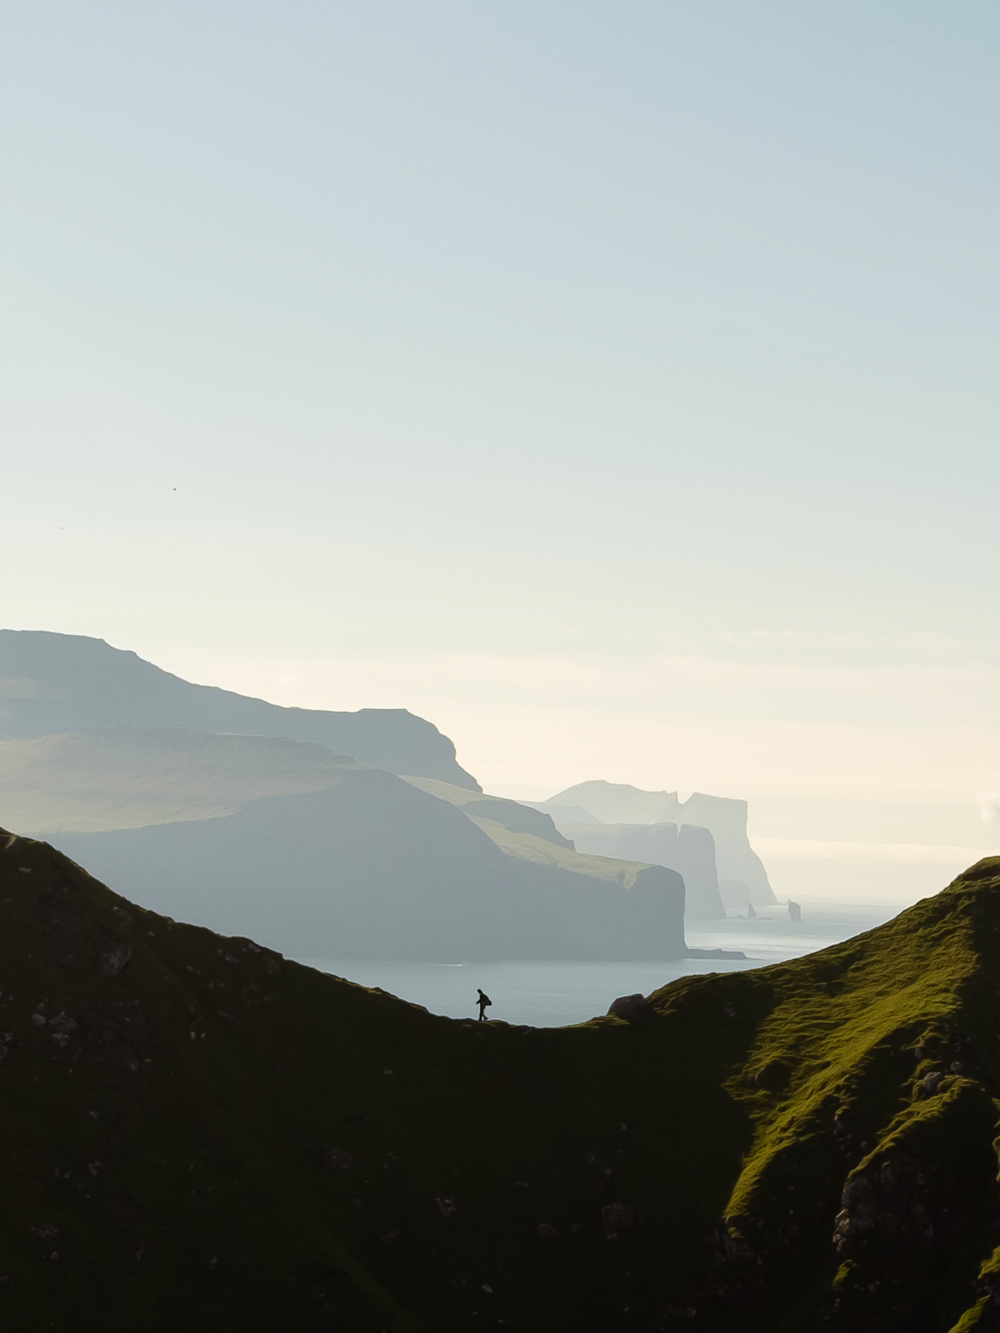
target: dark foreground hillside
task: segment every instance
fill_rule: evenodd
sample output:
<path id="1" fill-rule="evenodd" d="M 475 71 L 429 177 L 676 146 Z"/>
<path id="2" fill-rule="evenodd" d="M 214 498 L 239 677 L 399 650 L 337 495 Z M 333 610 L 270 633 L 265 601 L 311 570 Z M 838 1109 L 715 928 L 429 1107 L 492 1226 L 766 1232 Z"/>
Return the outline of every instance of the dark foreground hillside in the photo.
<path id="1" fill-rule="evenodd" d="M 0 1213 L 0 1328 L 14 1330 L 464 1330 L 482 1328 L 537 1330 L 939 1330 L 995 1328 L 1000 1272 L 996 1139 L 1000 1085 L 1000 860 L 983 862 L 948 890 L 874 932 L 811 957 L 760 971 L 679 981 L 657 993 L 631 1023 L 610 1016 L 569 1030 L 539 1030 L 452 1021 L 285 961 L 258 946 L 169 921 L 124 902 L 44 844 L 3 837 L 0 841 L 0 1148 L 5 1205 Z"/>

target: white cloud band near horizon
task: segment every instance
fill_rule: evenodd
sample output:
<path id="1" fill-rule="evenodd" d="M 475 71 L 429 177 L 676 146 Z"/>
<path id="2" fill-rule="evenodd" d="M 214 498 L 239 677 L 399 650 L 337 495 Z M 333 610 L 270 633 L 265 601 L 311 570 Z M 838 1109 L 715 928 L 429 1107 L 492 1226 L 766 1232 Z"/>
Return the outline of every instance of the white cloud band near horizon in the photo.
<path id="1" fill-rule="evenodd" d="M 1000 841 L 980 847 L 945 846 L 915 843 L 884 843 L 754 837 L 752 841 L 753 847 L 767 864 L 777 860 L 802 861 L 883 861 L 893 863 L 914 863 L 966 867 L 985 857 L 1000 855 Z"/>
<path id="2" fill-rule="evenodd" d="M 713 659 L 708 654 L 577 658 L 414 653 L 403 657 L 340 654 L 284 659 L 193 655 L 162 647 L 153 660 L 194 679 L 302 707 L 406 707 L 432 721 L 456 742 L 459 759 L 493 794 L 542 800 L 582 780 L 601 778 L 655 790 L 700 790 L 749 800 L 750 832 L 780 896 L 906 903 L 940 889 L 965 867 L 998 847 L 990 794 L 1000 789 L 1000 728 L 986 714 L 987 695 L 1000 687 L 996 668 L 935 663 L 865 666 Z M 893 720 L 879 720 L 879 700 Z"/>
<path id="3" fill-rule="evenodd" d="M 941 890 L 977 861 L 1000 852 L 996 843 L 989 847 L 934 846 L 919 844 L 889 844 L 754 838 L 751 842 L 765 863 L 774 892 L 781 901 L 789 898 L 804 902 L 891 904 L 900 909 Z"/>
<path id="4" fill-rule="evenodd" d="M 286 659 L 197 653 L 166 644 L 148 650 L 153 661 L 184 676 L 294 706 L 319 708 L 404 707 L 432 721 L 456 743 L 459 760 L 493 793 L 539 800 L 582 780 L 598 777 L 656 790 L 709 790 L 721 795 L 933 803 L 966 807 L 978 820 L 1000 784 L 1000 724 L 992 700 L 1000 696 L 1000 669 L 991 665 L 898 664 L 873 666 L 724 660 L 701 653 L 634 657 L 504 656 L 483 654 L 327 655 Z"/>

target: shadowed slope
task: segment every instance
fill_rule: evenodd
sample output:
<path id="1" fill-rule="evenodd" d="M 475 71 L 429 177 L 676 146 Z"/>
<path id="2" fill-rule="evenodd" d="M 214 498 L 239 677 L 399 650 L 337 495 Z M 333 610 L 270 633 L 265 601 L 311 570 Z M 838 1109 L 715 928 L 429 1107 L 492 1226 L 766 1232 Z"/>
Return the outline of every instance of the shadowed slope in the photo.
<path id="1" fill-rule="evenodd" d="M 231 815 L 117 831 L 52 835 L 60 848 L 92 867 L 112 886 L 129 890 L 143 905 L 229 933 L 249 934 L 274 948 L 309 958 L 392 958 L 446 963 L 488 958 L 581 959 L 676 958 L 684 955 L 682 880 L 665 869 L 583 857 L 537 838 L 538 845 L 569 863 L 559 867 L 504 853 L 486 833 L 454 807 L 383 771 L 344 767 L 320 790 L 251 801 Z"/>
<path id="2" fill-rule="evenodd" d="M 172 730 L 112 729 L 0 742 L 0 810 L 29 833 L 47 833 L 56 844 L 96 868 L 110 883 L 128 888 L 144 905 L 227 933 L 240 932 L 300 956 L 404 957 L 436 961 L 484 957 L 624 957 L 676 958 L 683 954 L 683 883 L 670 872 L 638 864 L 577 856 L 542 813 L 425 778 L 406 780 L 331 754 L 321 746 L 273 738 Z M 513 834 L 489 821 L 462 818 L 456 804 L 466 813 L 481 806 L 518 827 L 526 821 L 550 838 Z M 443 788 L 449 800 L 432 799 Z"/>
<path id="3" fill-rule="evenodd" d="M 689 978 L 658 991 L 631 1024 L 612 1017 L 554 1032 L 451 1021 L 284 961 L 244 940 L 226 940 L 128 906 L 44 844 L 15 840 L 0 855 L 3 1062 L 0 1322 L 16 1329 L 377 1329 L 673 1330 L 810 1331 L 995 1329 L 992 1285 L 1000 1234 L 996 1181 L 1000 928 L 1000 861 L 982 863 L 950 889 L 868 935 L 793 963 L 724 977 Z"/>

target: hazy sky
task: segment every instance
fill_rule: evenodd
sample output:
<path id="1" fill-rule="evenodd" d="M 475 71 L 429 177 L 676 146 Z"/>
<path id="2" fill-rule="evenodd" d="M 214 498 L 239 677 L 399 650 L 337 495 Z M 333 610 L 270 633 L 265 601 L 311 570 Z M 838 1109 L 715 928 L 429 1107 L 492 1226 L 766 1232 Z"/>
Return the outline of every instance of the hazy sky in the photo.
<path id="1" fill-rule="evenodd" d="M 789 800 L 865 798 L 976 811 L 976 794 L 1000 791 L 998 136 L 1000 11 L 994 3 L 848 2 L 403 2 L 6 0 L 0 11 L 0 427 L 3 433 L 0 622 L 98 635 L 190 676 L 290 702 L 333 707 L 406 706 L 437 721 L 491 790 L 537 797 L 592 776 L 777 800 L 768 836 L 835 836 L 780 826 Z"/>

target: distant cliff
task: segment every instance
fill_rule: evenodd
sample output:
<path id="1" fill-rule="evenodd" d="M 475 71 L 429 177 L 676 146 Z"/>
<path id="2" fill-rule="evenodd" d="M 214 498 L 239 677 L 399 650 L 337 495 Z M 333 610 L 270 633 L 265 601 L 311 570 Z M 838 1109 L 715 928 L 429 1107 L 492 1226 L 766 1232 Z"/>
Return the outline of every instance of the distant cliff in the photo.
<path id="1" fill-rule="evenodd" d="M 172 728 L 276 737 L 316 743 L 375 768 L 441 779 L 478 792 L 479 784 L 456 762 L 454 745 L 430 723 L 404 710 L 366 709 L 351 713 L 283 707 L 222 689 L 189 683 L 126 651 L 118 650 L 99 639 L 45 632 L 0 630 L 0 738 L 35 737 L 90 728 Z"/>
<path id="2" fill-rule="evenodd" d="M 713 836 L 708 829 L 691 824 L 658 823 L 650 824 L 605 824 L 596 822 L 579 824 L 561 824 L 561 831 L 572 840 L 579 852 L 648 862 L 673 869 L 682 875 L 686 890 L 686 916 L 690 919 L 725 919 L 726 911 L 720 891 L 716 867 L 716 851 Z"/>
<path id="3" fill-rule="evenodd" d="M 535 807 L 551 814 L 557 826 L 580 823 L 579 814 L 581 809 L 597 820 L 609 824 L 646 824 L 669 823 L 706 827 L 715 839 L 717 878 L 734 900 L 728 905 L 744 905 L 748 900 L 759 906 L 776 902 L 763 863 L 751 847 L 747 835 L 747 801 L 695 793 L 685 802 L 680 801 L 676 792 L 649 792 L 627 785 L 594 780 L 578 784 L 543 802 L 533 803 Z M 562 813 L 567 807 L 574 807 L 574 813 Z"/>

